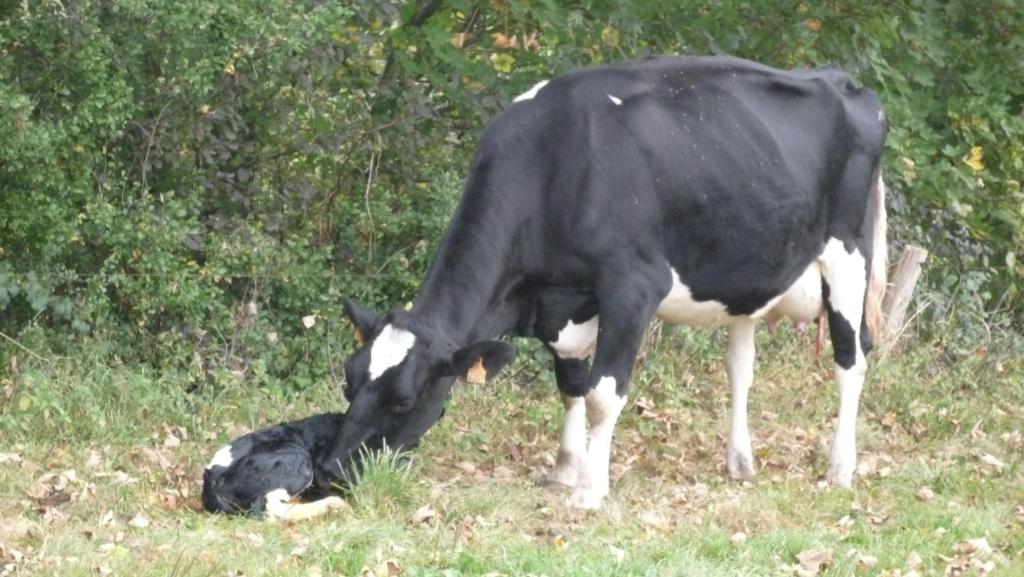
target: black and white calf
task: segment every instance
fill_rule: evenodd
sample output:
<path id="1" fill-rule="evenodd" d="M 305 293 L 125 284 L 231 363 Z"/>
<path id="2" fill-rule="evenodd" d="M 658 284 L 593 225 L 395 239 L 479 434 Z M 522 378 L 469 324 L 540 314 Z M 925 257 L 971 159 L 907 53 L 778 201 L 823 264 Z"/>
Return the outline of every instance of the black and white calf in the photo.
<path id="1" fill-rule="evenodd" d="M 265 513 L 268 518 L 282 520 L 300 520 L 318 516 L 343 506 L 342 498 L 312 486 L 314 466 L 321 453 L 332 445 L 337 431 L 342 427 L 344 416 L 339 414 L 323 414 L 296 421 L 282 423 L 241 436 L 219 450 L 204 470 L 202 500 L 205 509 L 212 513 L 241 513 L 250 514 Z"/>
<path id="2" fill-rule="evenodd" d="M 837 68 L 785 71 L 738 59 L 718 58 L 658 58 L 580 71 L 533 87 L 490 123 L 482 138 L 462 198 L 411 311 L 378 316 L 348 301 L 346 311 L 366 342 L 346 363 L 350 412 L 317 473 L 320 484 L 335 478 L 354 463 L 361 445 L 411 447 L 440 416 L 454 378 L 479 362 L 478 371 L 493 375 L 512 355 L 510 344 L 489 340 L 503 334 L 525 334 L 543 339 L 555 353 L 555 371 L 567 413 L 554 480 L 575 487 L 570 503 L 583 508 L 597 508 L 608 491 L 608 463 L 614 425 L 626 401 L 631 371 L 645 329 L 654 315 L 672 324 L 729 326 L 727 365 L 732 391 L 732 428 L 728 449 L 728 471 L 737 476 L 754 472 L 746 415 L 747 395 L 753 378 L 755 321 L 786 316 L 807 322 L 827 311 L 841 404 L 827 479 L 840 485 L 850 485 L 856 462 L 855 431 L 858 402 L 885 283 L 885 208 L 879 165 L 887 124 L 877 97 Z"/>

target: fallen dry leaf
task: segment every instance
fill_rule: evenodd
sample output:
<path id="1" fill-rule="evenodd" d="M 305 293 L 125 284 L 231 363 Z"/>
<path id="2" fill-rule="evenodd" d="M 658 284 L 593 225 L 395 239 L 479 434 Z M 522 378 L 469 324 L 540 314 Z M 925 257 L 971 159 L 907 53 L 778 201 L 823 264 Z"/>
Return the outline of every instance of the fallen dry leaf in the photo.
<path id="1" fill-rule="evenodd" d="M 425 504 L 414 513 L 412 517 L 412 522 L 418 524 L 422 524 L 427 522 L 436 516 L 436 512 L 429 504 Z"/>
<path id="2" fill-rule="evenodd" d="M 0 453 L 0 464 L 20 464 L 23 460 L 21 456 L 17 453 Z"/>
<path id="3" fill-rule="evenodd" d="M 668 522 L 666 518 L 657 512 L 652 510 L 648 510 L 641 514 L 639 518 L 640 522 L 645 525 L 657 529 L 663 529 L 668 526 Z"/>
<path id="4" fill-rule="evenodd" d="M 1024 434 L 1019 430 L 1001 434 L 1002 441 L 1011 449 L 1015 450 L 1024 448 Z"/>
<path id="5" fill-rule="evenodd" d="M 102 464 L 103 460 L 101 453 L 93 449 L 91 449 L 87 460 L 85 465 L 87 469 L 91 470 L 95 470 L 99 468 Z"/>
<path id="6" fill-rule="evenodd" d="M 493 470 L 492 475 L 495 479 L 504 480 L 513 480 L 516 476 L 515 472 L 511 469 L 507 467 L 503 466 L 498 466 Z"/>
<path id="7" fill-rule="evenodd" d="M 831 566 L 833 559 L 833 549 L 810 549 L 797 554 L 796 557 L 800 567 L 803 571 L 798 571 L 801 577 L 810 577 L 818 574 L 821 570 L 826 569 Z"/>
<path id="8" fill-rule="evenodd" d="M 993 551 L 986 538 L 982 537 L 983 538 L 969 539 L 958 544 L 955 549 L 957 553 L 968 555 L 979 555 L 986 556 L 991 555 Z"/>
<path id="9" fill-rule="evenodd" d="M 978 458 L 984 463 L 991 466 L 1000 471 L 1004 469 L 1007 465 L 1003 461 L 996 457 L 988 453 L 984 453 Z"/>
<path id="10" fill-rule="evenodd" d="M 163 446 L 166 448 L 177 448 L 181 446 L 182 442 L 179 437 L 172 433 L 168 433 L 163 442 Z"/>
<path id="11" fill-rule="evenodd" d="M 150 521 L 142 512 L 138 512 L 129 522 L 130 526 L 141 529 L 146 528 L 150 525 Z"/>
<path id="12" fill-rule="evenodd" d="M 867 569 L 871 569 L 878 565 L 879 561 L 877 557 L 870 555 L 859 554 L 857 558 L 857 564 Z"/>
<path id="13" fill-rule="evenodd" d="M 910 568 L 914 568 L 918 567 L 923 564 L 923 560 L 919 554 L 915 551 L 911 552 L 906 561 L 906 565 Z"/>

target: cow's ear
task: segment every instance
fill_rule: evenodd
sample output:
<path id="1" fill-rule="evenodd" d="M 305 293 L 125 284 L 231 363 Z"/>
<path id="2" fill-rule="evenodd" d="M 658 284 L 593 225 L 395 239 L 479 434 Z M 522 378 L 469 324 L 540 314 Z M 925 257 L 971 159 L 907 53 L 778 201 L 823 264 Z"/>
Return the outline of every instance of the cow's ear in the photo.
<path id="1" fill-rule="evenodd" d="M 366 339 L 373 335 L 381 319 L 377 314 L 364 308 L 353 300 L 346 298 L 343 301 L 344 313 L 353 325 L 355 329 L 355 338 L 361 344 L 365 343 Z"/>
<path id="2" fill-rule="evenodd" d="M 483 341 L 463 348 L 455 352 L 449 362 L 445 372 L 446 375 L 460 377 L 470 382 L 481 383 L 497 375 L 514 357 L 517 349 L 511 344 L 501 341 Z"/>

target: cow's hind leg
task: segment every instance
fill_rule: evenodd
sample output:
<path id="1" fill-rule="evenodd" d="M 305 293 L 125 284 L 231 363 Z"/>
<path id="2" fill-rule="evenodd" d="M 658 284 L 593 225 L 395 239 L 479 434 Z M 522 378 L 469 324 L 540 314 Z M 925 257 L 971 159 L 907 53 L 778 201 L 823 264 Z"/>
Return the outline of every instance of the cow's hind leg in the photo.
<path id="1" fill-rule="evenodd" d="M 865 352 L 861 340 L 862 321 L 867 283 L 867 274 L 865 258 L 859 250 L 850 243 L 852 250 L 848 250 L 841 241 L 831 239 L 821 257 L 823 284 L 835 359 L 835 372 L 839 397 L 839 409 L 835 436 L 830 456 L 830 464 L 826 479 L 833 484 L 846 487 L 850 486 L 856 466 L 856 424 L 860 394 L 866 372 Z"/>
<path id="2" fill-rule="evenodd" d="M 587 451 L 586 404 L 583 396 L 586 391 L 589 370 L 586 359 L 560 358 L 556 357 L 555 362 L 556 379 L 565 409 L 565 419 L 555 469 L 543 480 L 548 484 L 556 484 L 574 487 L 585 464 Z"/>
<path id="3" fill-rule="evenodd" d="M 726 366 L 731 388 L 731 427 L 727 450 L 727 471 L 732 478 L 742 478 L 752 476 L 755 470 L 748 427 L 747 412 L 748 393 L 753 380 L 755 353 L 754 331 L 755 323 L 752 319 L 741 318 L 729 327 L 729 346 L 726 359 Z"/>
<path id="4" fill-rule="evenodd" d="M 299 521 L 314 518 L 325 514 L 332 510 L 342 509 L 347 505 L 339 496 L 330 496 L 311 502 L 304 503 L 300 502 L 295 502 L 282 490 L 278 490 L 267 495 L 266 511 L 268 520 Z"/>

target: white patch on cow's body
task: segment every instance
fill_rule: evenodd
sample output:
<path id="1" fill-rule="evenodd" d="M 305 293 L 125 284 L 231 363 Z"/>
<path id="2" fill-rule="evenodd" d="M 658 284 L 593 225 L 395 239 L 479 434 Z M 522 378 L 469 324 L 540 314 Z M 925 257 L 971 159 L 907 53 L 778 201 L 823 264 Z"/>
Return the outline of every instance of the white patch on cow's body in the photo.
<path id="1" fill-rule="evenodd" d="M 792 319 L 797 322 L 808 322 L 821 316 L 824 309 L 821 282 L 822 278 L 820 264 L 816 261 L 811 263 L 801 276 L 789 287 L 768 313 L 767 317 L 772 320 L 784 316 Z"/>
<path id="2" fill-rule="evenodd" d="M 773 297 L 764 305 L 749 315 L 743 318 L 758 319 L 763 317 L 773 310 L 776 306 L 785 297 L 785 293 Z"/>
<path id="3" fill-rule="evenodd" d="M 372 380 L 376 380 L 386 371 L 404 361 L 409 351 L 415 343 L 416 338 L 414 334 L 406 330 L 388 324 L 382 330 L 373 343 L 370 354 L 369 376 Z"/>
<path id="4" fill-rule="evenodd" d="M 664 321 L 674 324 L 709 326 L 724 324 L 731 318 L 726 309 L 725 305 L 716 301 L 697 301 L 693 299 L 692 294 L 688 286 L 681 282 L 680 278 L 675 269 L 670 267 L 673 282 L 670 292 L 664 297 L 655 314 Z"/>
<path id="5" fill-rule="evenodd" d="M 867 280 L 866 275 L 865 259 L 856 248 L 850 254 L 846 251 L 841 241 L 831 237 L 819 258 L 822 276 L 830 287 L 829 302 L 831 309 L 841 314 L 850 324 L 854 331 L 855 342 L 858 343 L 857 349 L 858 365 L 861 361 L 862 353 L 859 344 L 859 338 Z"/>
<path id="6" fill-rule="evenodd" d="M 670 293 L 663 299 L 656 312 L 658 317 L 669 323 L 695 326 L 715 326 L 730 323 L 736 319 L 743 318 L 775 320 L 784 316 L 799 322 L 808 322 L 817 318 L 822 314 L 824 306 L 821 289 L 821 268 L 818 261 L 810 264 L 796 281 L 781 294 L 775 296 L 751 314 L 740 317 L 730 315 L 725 304 L 713 300 L 695 301 L 689 287 L 683 283 L 674 268 L 670 267 L 673 283 Z"/>
<path id="7" fill-rule="evenodd" d="M 557 341 L 548 343 L 559 357 L 564 358 L 584 359 L 592 353 L 597 339 L 598 329 L 598 316 L 595 316 L 581 324 L 577 324 L 570 320 L 563 329 L 559 332 Z"/>
<path id="8" fill-rule="evenodd" d="M 613 95 L 609 94 L 608 97 L 616 106 L 621 106 L 623 101 L 619 98 Z"/>
<path id="9" fill-rule="evenodd" d="M 267 516 L 273 519 L 282 519 L 286 518 L 288 509 L 291 505 L 288 503 L 292 497 L 285 489 L 281 488 L 268 492 L 265 496 L 265 508 Z"/>
<path id="10" fill-rule="evenodd" d="M 590 424 L 590 430 L 586 461 L 576 487 L 570 499 L 570 506 L 583 509 L 597 509 L 609 490 L 609 478 L 608 474 L 611 445 L 615 424 L 626 402 L 626 397 L 618 395 L 615 377 L 607 376 L 600 379 L 596 387 L 585 396 L 587 418 Z"/>
<path id="11" fill-rule="evenodd" d="M 520 102 L 531 99 L 535 98 L 537 94 L 544 86 L 548 84 L 549 80 L 545 80 L 537 83 L 529 90 L 521 94 L 514 99 L 513 102 Z"/>
<path id="12" fill-rule="evenodd" d="M 206 467 L 206 469 L 211 469 L 216 466 L 223 467 L 229 467 L 233 461 L 232 449 L 230 444 L 228 444 L 219 449 Z"/>
<path id="13" fill-rule="evenodd" d="M 562 395 L 563 402 L 565 409 L 565 418 L 558 455 L 555 468 L 548 477 L 548 481 L 572 487 L 576 485 L 582 469 L 585 465 L 587 452 L 586 409 L 586 404 L 583 397 L 573 397 Z"/>
<path id="14" fill-rule="evenodd" d="M 755 343 L 754 336 L 755 322 L 751 319 L 739 319 L 729 327 L 729 344 L 726 360 L 727 372 L 731 387 L 731 426 L 729 440 L 727 447 L 727 469 L 732 478 L 741 478 L 755 474 L 748 426 L 747 409 L 748 392 L 753 381 L 755 354 Z"/>

